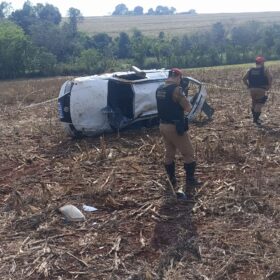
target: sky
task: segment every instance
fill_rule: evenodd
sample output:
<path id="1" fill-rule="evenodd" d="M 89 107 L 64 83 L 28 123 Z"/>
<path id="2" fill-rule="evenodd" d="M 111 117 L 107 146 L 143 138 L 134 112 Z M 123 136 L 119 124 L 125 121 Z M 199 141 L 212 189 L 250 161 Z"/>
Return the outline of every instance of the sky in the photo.
<path id="1" fill-rule="evenodd" d="M 29 0 L 34 6 L 38 3 L 47 4 L 45 3 L 51 4 L 58 8 L 62 16 L 67 16 L 67 10 L 71 7 L 79 9 L 83 16 L 102 16 L 111 15 L 118 4 L 125 4 L 128 9 L 132 10 L 137 6 L 143 7 L 145 14 L 150 7 L 154 9 L 159 5 L 168 7 L 169 8 L 174 7 L 177 12 L 185 12 L 194 9 L 198 13 L 228 13 L 251 12 L 276 11 L 280 11 L 280 0 L 256 0 L 252 1 L 236 0 L 232 1 L 220 0 L 187 0 L 189 1 L 180 0 L 176 1 L 172 0 L 153 0 L 155 1 L 147 0 L 104 0 L 100 2 L 96 0 Z M 25 0 L 0 0 L 0 3 L 4 1 L 10 3 L 14 9 L 21 9 Z"/>

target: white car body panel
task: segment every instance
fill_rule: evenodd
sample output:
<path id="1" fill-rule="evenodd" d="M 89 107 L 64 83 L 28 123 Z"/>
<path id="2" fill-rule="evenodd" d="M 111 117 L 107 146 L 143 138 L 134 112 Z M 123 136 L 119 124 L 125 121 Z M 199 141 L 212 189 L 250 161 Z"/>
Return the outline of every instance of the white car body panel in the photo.
<path id="1" fill-rule="evenodd" d="M 134 110 L 135 117 L 145 116 L 155 114 L 157 114 L 157 110 L 155 105 L 156 103 L 156 98 L 155 94 L 150 94 L 151 92 L 155 93 L 157 88 L 163 83 L 161 82 L 152 82 L 154 83 L 146 84 L 134 84 L 133 87 L 135 94 L 135 104 L 138 104 L 137 105 Z"/>
<path id="2" fill-rule="evenodd" d="M 105 107 L 107 103 L 107 88 L 108 80 L 99 79 L 87 80 L 79 81 L 75 80 L 73 88 L 71 92 L 71 100 L 70 107 L 72 122 L 77 131 L 81 131 L 85 133 L 97 133 L 100 131 L 106 131 L 110 130 L 106 115 L 101 113 L 100 109 Z M 93 88 L 98 88 L 98 89 L 93 96 L 92 92 Z"/>

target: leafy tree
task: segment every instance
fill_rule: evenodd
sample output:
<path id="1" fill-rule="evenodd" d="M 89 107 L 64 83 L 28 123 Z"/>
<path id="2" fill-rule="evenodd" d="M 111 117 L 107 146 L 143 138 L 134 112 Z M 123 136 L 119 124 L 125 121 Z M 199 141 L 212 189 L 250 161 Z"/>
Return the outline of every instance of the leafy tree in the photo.
<path id="1" fill-rule="evenodd" d="M 26 70 L 30 73 L 29 76 L 35 76 L 33 75 L 40 76 L 47 76 L 56 74 L 56 70 L 55 70 L 57 62 L 56 58 L 53 54 L 46 51 L 45 49 L 41 48 L 31 48 L 29 52 L 30 54 L 30 60 L 27 61 L 26 66 Z M 32 55 L 31 53 L 32 50 Z"/>
<path id="2" fill-rule="evenodd" d="M 279 36 L 275 41 L 275 43 L 272 49 L 273 54 L 274 58 L 275 59 L 279 59 L 280 53 L 280 41 Z"/>
<path id="3" fill-rule="evenodd" d="M 155 11 L 151 8 L 150 8 L 147 13 L 147 15 L 155 15 Z"/>
<path id="4" fill-rule="evenodd" d="M 197 14 L 196 10 L 194 9 L 190 9 L 188 12 L 188 14 L 194 15 Z"/>
<path id="5" fill-rule="evenodd" d="M 80 10 L 71 7 L 68 11 L 69 19 L 69 23 L 70 35 L 73 37 L 77 35 L 78 31 L 78 22 L 81 22 L 83 19 L 83 17 L 80 11 Z"/>
<path id="6" fill-rule="evenodd" d="M 222 43 L 220 42 L 224 41 L 226 32 L 225 31 L 223 24 L 221 22 L 217 22 L 219 23 L 215 23 L 212 27 L 212 30 L 211 31 L 213 40 L 216 44 L 216 42 Z"/>
<path id="7" fill-rule="evenodd" d="M 40 63 L 39 67 L 40 71 L 43 75 L 47 75 L 54 74 L 55 68 L 57 61 L 55 56 L 51 53 L 47 52 L 43 50 L 39 53 L 40 57 Z"/>
<path id="8" fill-rule="evenodd" d="M 260 25 L 256 22 L 250 22 L 240 26 L 236 27 L 232 29 L 230 36 L 231 40 L 231 44 L 237 48 L 239 50 L 241 61 L 244 61 L 244 63 L 248 62 L 252 60 L 254 55 L 250 55 L 250 53 L 253 53 L 255 48 L 257 44 L 260 39 Z"/>
<path id="9" fill-rule="evenodd" d="M 99 68 L 100 68 L 98 65 L 100 61 L 102 58 L 101 54 L 96 50 L 94 49 L 89 49 L 81 52 L 81 55 L 78 61 L 79 65 L 88 73 L 91 73 L 98 72 Z"/>
<path id="10" fill-rule="evenodd" d="M 44 5 L 39 3 L 35 6 L 32 5 L 30 1 L 26 1 L 23 5 L 23 7 L 21 10 L 17 10 L 11 14 L 9 18 L 18 25 L 22 27 L 25 32 L 25 33 L 30 34 L 30 26 L 35 25 L 33 24 L 38 24 L 41 22 L 57 24 L 58 25 L 61 21 L 61 15 L 58 9 L 52 5 L 48 4 Z"/>
<path id="11" fill-rule="evenodd" d="M 156 59 L 158 63 L 159 63 L 163 62 L 161 60 L 161 53 L 162 43 L 158 40 L 154 40 L 153 45 L 152 43 L 151 50 L 152 54 Z"/>
<path id="12" fill-rule="evenodd" d="M 78 37 L 77 39 L 84 49 L 87 49 L 94 48 L 94 42 L 93 37 L 88 35 L 88 34 L 84 32 L 80 32 L 78 33 Z"/>
<path id="13" fill-rule="evenodd" d="M 155 14 L 158 15 L 167 15 L 174 14 L 176 10 L 174 7 L 172 7 L 169 9 L 168 7 L 159 5 L 159 6 L 156 7 Z"/>
<path id="14" fill-rule="evenodd" d="M 114 16 L 118 16 L 116 15 L 120 16 L 127 15 L 129 11 L 126 5 L 124 4 L 118 4 L 115 8 L 115 9 L 112 15 Z"/>
<path id="15" fill-rule="evenodd" d="M 105 49 L 109 48 L 112 43 L 112 37 L 111 37 L 106 33 L 99 33 L 93 36 L 93 44 L 96 49 L 102 53 Z"/>
<path id="16" fill-rule="evenodd" d="M 58 8 L 53 6 L 54 5 L 48 4 L 44 5 L 40 3 L 38 3 L 34 8 L 37 15 L 37 18 L 42 21 L 49 22 L 54 24 L 58 24 L 60 23 L 62 18 Z"/>
<path id="17" fill-rule="evenodd" d="M 101 53 L 94 49 L 89 49 L 81 52 L 81 55 L 78 60 L 78 64 L 80 68 L 84 70 L 87 74 L 97 73 L 101 73 L 109 70 L 110 68 L 114 67 L 115 61 L 110 57 L 104 57 Z"/>
<path id="18" fill-rule="evenodd" d="M 211 39 L 213 47 L 214 48 L 215 48 L 217 52 L 214 53 L 216 53 L 221 64 L 223 64 L 223 54 L 225 50 L 226 38 L 226 32 L 224 27 L 222 23 L 218 22 L 213 25 L 211 31 Z M 219 62 L 216 61 L 216 59 L 212 59 L 212 60 L 215 65 Z M 212 53 L 213 55 L 213 50 Z"/>
<path id="19" fill-rule="evenodd" d="M 9 13 L 11 9 L 11 4 L 6 2 L 1 2 L 0 5 L 0 20 L 6 18 Z"/>
<path id="20" fill-rule="evenodd" d="M 25 54 L 28 47 L 30 43 L 27 38 L 22 29 L 13 23 L 7 21 L 0 24 L 0 78 L 16 78 L 25 73 L 25 58 L 26 60 Z"/>
<path id="21" fill-rule="evenodd" d="M 118 58 L 124 59 L 125 58 L 129 58 L 131 55 L 132 50 L 131 43 L 130 39 L 127 33 L 123 32 L 121 32 L 118 39 L 118 48 L 117 46 L 118 51 L 117 52 Z"/>
<path id="22" fill-rule="evenodd" d="M 69 48 L 68 46 L 67 33 L 63 32 L 63 31 L 59 26 L 54 24 L 54 23 L 45 24 L 45 22 L 38 22 L 38 23 L 31 26 L 30 27 L 30 36 L 32 40 L 33 43 L 37 46 L 46 50 L 46 51 L 51 53 L 60 60 L 63 60 L 64 56 L 68 50 Z"/>
<path id="23" fill-rule="evenodd" d="M 104 33 L 99 33 L 93 36 L 93 41 L 94 47 L 99 53 L 103 55 L 103 59 L 106 59 L 106 61 L 110 59 L 113 59 L 113 46 L 112 39 L 108 34 Z"/>
<path id="24" fill-rule="evenodd" d="M 225 52 L 226 58 L 226 62 L 229 64 L 234 64 L 239 62 L 240 60 L 240 55 L 239 50 L 235 47 L 231 45 L 227 46 L 226 47 Z"/>
<path id="25" fill-rule="evenodd" d="M 169 9 L 169 13 L 171 14 L 175 14 L 176 12 L 176 8 L 172 7 Z"/>
<path id="26" fill-rule="evenodd" d="M 184 53 L 188 51 L 189 49 L 190 51 L 191 46 L 191 42 L 188 36 L 186 35 L 184 35 L 181 39 L 181 45 L 180 47 L 181 53 Z"/>
<path id="27" fill-rule="evenodd" d="M 62 61 L 67 62 L 67 61 L 74 62 L 76 58 L 76 57 L 80 56 L 81 52 L 81 51 L 85 49 L 88 42 L 87 37 L 88 36 L 84 36 L 84 34 L 77 31 L 77 33 L 73 35 L 70 23 L 64 23 L 61 28 L 61 39 L 60 39 L 62 42 L 64 47 L 61 50 L 59 57 L 57 57 L 58 61 Z"/>
<path id="28" fill-rule="evenodd" d="M 139 6 L 136 6 L 134 9 L 133 14 L 136 15 L 143 15 L 143 7 Z"/>
<path id="29" fill-rule="evenodd" d="M 266 49 L 270 49 L 270 57 L 273 59 L 279 59 L 280 53 L 280 25 L 278 24 L 273 24 L 272 27 L 267 29 L 265 37 Z M 266 52 L 267 51 L 263 52 L 266 53 Z M 274 38 L 271 38 L 272 37 Z"/>
<path id="30" fill-rule="evenodd" d="M 132 46 L 132 56 L 134 57 L 136 64 L 140 67 L 144 66 L 144 65 L 148 50 L 148 46 L 146 38 L 145 38 L 140 30 L 134 28 L 132 38 L 131 37 Z"/>
<path id="31" fill-rule="evenodd" d="M 159 34 L 158 38 L 161 40 L 164 40 L 165 36 L 165 34 L 162 30 Z"/>
<path id="32" fill-rule="evenodd" d="M 13 11 L 9 18 L 11 20 L 21 27 L 25 32 L 25 33 L 29 34 L 29 27 L 36 22 L 37 16 L 36 18 L 36 13 L 30 1 L 26 1 L 23 5 L 23 8 L 20 10 Z"/>

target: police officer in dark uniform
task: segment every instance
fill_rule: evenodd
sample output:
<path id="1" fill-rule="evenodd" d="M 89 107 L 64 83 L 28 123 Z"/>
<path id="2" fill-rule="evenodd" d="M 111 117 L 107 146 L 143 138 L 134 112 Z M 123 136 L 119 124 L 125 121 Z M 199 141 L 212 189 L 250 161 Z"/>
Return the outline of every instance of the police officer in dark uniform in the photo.
<path id="1" fill-rule="evenodd" d="M 164 84 L 159 87 L 156 91 L 156 96 L 158 113 L 160 120 L 160 124 L 159 128 L 165 144 L 165 169 L 173 186 L 176 187 L 177 182 L 175 172 L 175 156 L 177 148 L 182 155 L 184 162 L 184 168 L 186 172 L 186 188 L 189 187 L 199 186 L 201 184 L 195 177 L 196 162 L 194 158 L 194 151 L 188 133 L 188 123 L 184 113 L 190 112 L 192 107 L 190 103 L 184 94 L 181 86 L 180 85 L 182 81 L 182 71 L 177 68 L 172 68 L 169 72 L 168 77 Z"/>
<path id="2" fill-rule="evenodd" d="M 265 58 L 262 56 L 258 56 L 255 61 L 257 66 L 248 70 L 242 79 L 244 84 L 246 85 L 250 92 L 252 101 L 252 107 L 251 109 L 253 117 L 253 122 L 260 126 L 261 123 L 259 118 L 261 114 L 261 110 L 266 101 L 268 97 L 266 93 L 271 87 L 272 79 L 271 75 L 268 69 L 264 67 Z"/>

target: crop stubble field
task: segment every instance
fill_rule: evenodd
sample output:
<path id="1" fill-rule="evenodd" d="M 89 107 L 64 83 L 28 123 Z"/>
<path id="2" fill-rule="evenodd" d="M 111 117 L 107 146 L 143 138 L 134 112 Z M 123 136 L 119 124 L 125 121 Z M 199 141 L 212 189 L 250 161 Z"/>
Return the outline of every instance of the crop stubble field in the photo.
<path id="1" fill-rule="evenodd" d="M 106 135 L 102 137 L 74 140 L 65 135 L 57 118 L 56 100 L 34 106 L 40 102 L 56 98 L 61 85 L 66 78 L 1 82 L 0 87 L 1 108 L 0 175 L 0 271 L 1 279 L 202 279 L 234 279 L 275 280 L 280 278 L 280 213 L 279 179 L 280 175 L 280 100 L 279 85 L 280 67 L 275 64 L 270 67 L 274 78 L 273 88 L 263 113 L 264 125 L 260 129 L 253 125 L 250 116 L 250 99 L 240 80 L 244 67 L 234 67 L 192 70 L 186 73 L 208 84 L 208 101 L 215 109 L 213 120 L 207 123 L 202 115 L 190 128 L 190 133 L 195 149 L 198 162 L 198 174 L 204 185 L 194 193 L 191 201 L 184 203 L 172 199 L 162 164 L 164 147 L 157 127 Z M 84 204 L 96 207 L 96 212 L 84 212 L 87 221 L 76 223 L 66 222 L 57 209 L 66 204 L 72 204 L 80 208 Z M 180 184 L 184 183 L 183 161 L 178 154 L 177 169 Z"/>
<path id="2" fill-rule="evenodd" d="M 131 35 L 135 27 L 147 36 L 157 36 L 161 31 L 170 36 L 195 33 L 199 31 L 209 31 L 214 23 L 220 22 L 223 24 L 226 30 L 230 30 L 234 27 L 249 21 L 257 21 L 268 24 L 275 23 L 280 23 L 280 11 L 278 12 L 241 13 L 207 14 L 199 14 L 195 15 L 181 14 L 158 16 L 149 16 L 145 15 L 141 16 L 113 16 L 91 17 L 85 17 L 83 21 L 78 25 L 79 30 L 91 35 L 99 33 L 106 33 L 113 37 L 119 36 L 119 32 L 125 32 Z"/>

